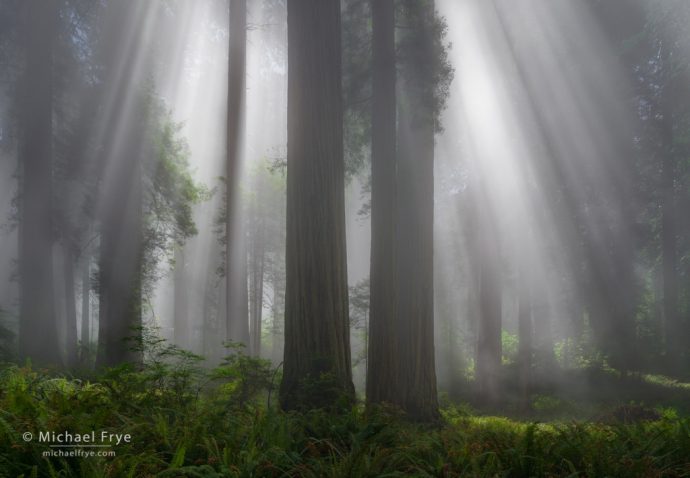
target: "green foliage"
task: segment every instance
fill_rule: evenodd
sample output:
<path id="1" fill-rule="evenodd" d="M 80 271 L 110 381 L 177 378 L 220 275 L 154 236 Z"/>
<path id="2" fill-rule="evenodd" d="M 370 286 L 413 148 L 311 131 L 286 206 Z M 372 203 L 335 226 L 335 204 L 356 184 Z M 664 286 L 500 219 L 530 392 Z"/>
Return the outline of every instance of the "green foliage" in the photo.
<path id="1" fill-rule="evenodd" d="M 586 341 L 569 338 L 564 338 L 554 344 L 554 354 L 559 365 L 565 369 L 569 369 L 573 368 L 584 369 L 592 367 L 606 367 L 605 357 L 602 352 L 595 348 Z"/>
<path id="2" fill-rule="evenodd" d="M 350 322 L 350 327 L 356 329 L 364 329 L 368 326 L 366 324 L 369 311 L 369 291 L 370 289 L 369 278 L 361 279 L 356 285 L 349 288 Z"/>
<path id="3" fill-rule="evenodd" d="M 144 329 L 137 333 L 133 348 L 143 353 L 144 361 L 140 367 L 128 364 L 107 370 L 91 380 L 49 375 L 46 371 L 6 364 L 0 371 L 0 476 L 28 476 L 35 472 L 40 476 L 144 476 L 194 465 L 216 464 L 215 469 L 227 477 L 227 471 L 216 458 L 218 449 L 226 456 L 230 450 L 239 450 L 243 442 L 252 431 L 248 424 L 260 411 L 256 401 L 261 390 L 266 388 L 269 372 L 266 362 L 249 358 L 237 350 L 219 368 L 208 371 L 201 367 L 203 358 L 169 344 L 157 337 L 154 330 Z M 50 450 L 48 443 L 24 442 L 21 435 L 28 431 L 36 435 L 41 431 L 69 432 L 75 434 L 107 432 L 132 435 L 132 443 L 122 443 L 116 447 L 117 457 L 63 458 L 43 458 L 42 453 Z M 196 472 L 203 472 L 205 468 L 201 466 Z"/>
<path id="4" fill-rule="evenodd" d="M 368 326 L 369 304 L 369 294 L 370 288 L 369 277 L 360 280 L 356 285 L 349 287 L 349 313 L 351 333 L 351 348 L 352 358 L 353 380 L 357 389 L 364 389 L 365 387 L 368 347 Z"/>
<path id="5" fill-rule="evenodd" d="M 400 18 L 398 47 L 403 81 L 417 92 L 420 105 L 413 105 L 413 107 L 421 106 L 424 110 L 429 111 L 430 117 L 422 120 L 432 122 L 437 133 L 444 131 L 440 117 L 446 106 L 454 76 L 454 70 L 448 58 L 448 52 L 451 46 L 446 40 L 447 22 L 434 9 L 433 2 L 426 0 L 397 0 L 398 16 Z"/>
<path id="6" fill-rule="evenodd" d="M 505 330 L 502 330 L 501 334 L 502 344 L 502 353 L 503 355 L 502 360 L 503 364 L 507 364 L 514 363 L 517 359 L 519 344 L 519 339 L 517 334 L 512 334 Z"/>
<path id="7" fill-rule="evenodd" d="M 435 428 L 406 422 L 386 406 L 365 411 L 358 406 L 334 415 L 323 409 L 299 413 L 285 413 L 262 406 L 261 392 L 269 386 L 270 371 L 266 362 L 243 356 L 241 347 L 229 343 L 230 355 L 219 368 L 206 372 L 199 366 L 201 358 L 159 340 L 152 331 L 143 331 L 139 345 L 144 347 L 145 364 L 139 369 L 124 365 L 90 380 L 50 375 L 44 371 L 9 364 L 0 369 L 0 476 L 122 477 L 133 476 L 190 477 L 276 476 L 322 477 L 335 476 L 467 476 L 471 477 L 576 476 L 676 477 L 690 474 L 690 420 L 669 408 L 656 411 L 633 403 L 614 408 L 604 419 L 589 423 L 575 422 L 529 423 L 502 418 L 477 416 L 466 405 L 447 405 L 442 411 L 443 423 Z M 88 433 L 93 430 L 132 434 L 132 441 L 115 446 L 115 457 L 69 458 L 43 458 L 42 453 L 49 449 L 46 443 L 23 442 L 22 433 L 42 430 Z M 551 410 L 562 409 L 563 400 L 541 395 L 534 400 L 535 407 Z"/>
<path id="8" fill-rule="evenodd" d="M 532 409 L 541 416 L 547 416 L 551 417 L 558 416 L 568 416 L 576 409 L 575 405 L 570 401 L 553 395 L 538 395 L 533 398 L 532 405 Z"/>
<path id="9" fill-rule="evenodd" d="M 188 238 L 198 234 L 192 215 L 193 206 L 210 198 L 211 192 L 204 186 L 196 182 L 193 178 L 189 163 L 190 152 L 188 144 L 182 134 L 183 124 L 175 122 L 162 100 L 155 96 L 153 92 L 149 92 L 146 98 L 147 140 L 146 160 L 143 164 L 143 177 L 145 194 L 144 205 L 145 219 L 144 242 L 144 287 L 150 287 L 158 278 L 158 265 L 164 258 L 172 265 L 176 245 L 182 246 Z"/>
<path id="10" fill-rule="evenodd" d="M 14 343 L 15 336 L 14 332 L 9 327 L 9 317 L 7 312 L 0 308 L 0 362 L 10 361 L 15 355 L 15 341 Z"/>
<path id="11" fill-rule="evenodd" d="M 402 22 L 396 26 L 398 33 L 398 63 L 400 71 L 406 71 L 404 78 L 407 83 L 421 93 L 420 98 L 423 107 L 431 112 L 432 117 L 424 118 L 425 121 L 433 122 L 436 132 L 443 131 L 440 116 L 446 105 L 455 71 L 448 58 L 449 45 L 446 40 L 447 24 L 425 1 L 413 0 L 397 0 L 396 15 Z M 343 4 L 342 14 L 344 129 L 345 172 L 348 179 L 361 172 L 369 158 L 371 131 L 371 99 L 372 93 L 371 60 L 372 24 L 369 0 L 345 0 Z"/>
<path id="12" fill-rule="evenodd" d="M 342 40 L 344 119 L 344 139 L 345 173 L 348 179 L 362 171 L 369 157 L 371 129 L 371 117 L 370 113 L 372 89 L 371 80 L 371 42 L 372 30 L 370 4 L 369 0 L 347 0 L 343 2 L 342 17 Z"/>
<path id="13" fill-rule="evenodd" d="M 219 366 L 212 371 L 211 378 L 222 384 L 216 389 L 220 392 L 221 400 L 228 403 L 236 403 L 240 405 L 245 405 L 263 390 L 267 390 L 272 386 L 271 377 L 270 361 L 262 359 L 250 357 L 243 353 L 244 344 L 230 342 L 225 344 L 226 349 L 230 351 Z"/>

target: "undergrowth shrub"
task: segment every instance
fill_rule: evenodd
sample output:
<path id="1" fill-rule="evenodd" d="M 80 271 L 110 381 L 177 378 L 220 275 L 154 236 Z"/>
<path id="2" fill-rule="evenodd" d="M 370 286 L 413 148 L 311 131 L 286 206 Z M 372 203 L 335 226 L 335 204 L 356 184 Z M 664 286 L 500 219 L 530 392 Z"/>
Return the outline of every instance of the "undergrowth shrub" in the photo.
<path id="1" fill-rule="evenodd" d="M 429 427 L 405 421 L 398 411 L 384 406 L 364 408 L 359 404 L 340 414 L 327 409 L 285 413 L 266 403 L 267 393 L 276 379 L 267 362 L 243 355 L 241 347 L 229 343 L 228 356 L 216 369 L 204 369 L 202 358 L 159 340 L 153 335 L 143 334 L 144 364 L 115 367 L 91 378 L 60 376 L 29 366 L 5 365 L 0 368 L 0 476 L 173 477 L 369 477 L 392 476 L 489 477 L 571 476 L 670 477 L 690 476 L 690 421 L 667 409 L 655 414 L 645 411 L 641 420 L 617 420 L 608 422 L 526 423 L 505 418 L 476 416 L 467 406 L 445 406 L 442 426 Z M 113 448 L 116 457 L 68 458 L 42 457 L 49 444 L 23 441 L 22 433 L 43 431 L 88 433 L 93 430 L 132 435 L 132 441 Z M 628 405 L 626 416 L 641 414 Z"/>

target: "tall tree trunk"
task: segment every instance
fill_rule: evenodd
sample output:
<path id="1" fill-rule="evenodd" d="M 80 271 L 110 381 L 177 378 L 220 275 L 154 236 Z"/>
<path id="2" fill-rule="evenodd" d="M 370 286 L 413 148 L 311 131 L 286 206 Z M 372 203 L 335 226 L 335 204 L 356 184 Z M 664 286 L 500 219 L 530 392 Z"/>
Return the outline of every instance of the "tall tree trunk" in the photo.
<path id="1" fill-rule="evenodd" d="M 222 247 L 217 241 L 213 241 L 210 246 L 205 259 L 211 265 L 206 272 L 204 283 L 203 319 L 204 323 L 202 343 L 202 350 L 209 363 L 216 364 L 222 359 L 222 345 L 227 335 L 225 328 L 227 321 L 225 293 L 227 289 L 223 283 L 218 277 L 218 266 L 221 262 L 222 252 Z"/>
<path id="2" fill-rule="evenodd" d="M 67 367 L 72 368 L 78 364 L 77 316 L 76 309 L 75 281 L 74 270 L 74 255 L 70 244 L 64 242 L 63 247 L 63 271 L 65 299 L 65 346 L 66 348 L 65 363 Z M 69 239 L 64 239 L 65 242 Z"/>
<path id="3" fill-rule="evenodd" d="M 20 151 L 22 168 L 20 258 L 20 297 L 19 351 L 22 358 L 30 358 L 39 365 L 59 364 L 60 358 L 54 302 L 52 245 L 54 241 L 53 232 L 53 136 L 52 120 L 53 108 L 53 47 L 56 41 L 57 0 L 28 0 L 25 7 L 27 12 L 25 89 L 24 93 L 22 142 Z"/>
<path id="4" fill-rule="evenodd" d="M 373 57 L 372 124 L 371 233 L 369 337 L 366 388 L 366 398 L 369 403 L 396 403 L 399 395 L 401 364 L 398 359 L 397 331 L 396 264 L 395 242 L 396 238 L 396 172 L 397 168 L 396 151 L 396 69 L 395 46 L 395 8 L 393 0 L 372 0 Z"/>
<path id="5" fill-rule="evenodd" d="M 676 224 L 677 218 L 676 213 L 675 176 L 676 172 L 673 139 L 673 117 L 671 105 L 670 91 L 664 91 L 661 100 L 661 116 L 660 128 L 662 142 L 661 179 L 661 242 L 663 285 L 663 307 L 666 354 L 670 364 L 676 357 L 679 351 L 678 335 L 680 335 L 678 301 L 677 237 Z"/>
<path id="6" fill-rule="evenodd" d="M 140 353 L 132 348 L 134 344 L 127 339 L 137 337 L 138 330 L 142 325 L 142 256 L 142 190 L 140 166 L 138 162 L 139 149 L 134 147 L 130 154 L 122 157 L 122 166 L 114 180 L 126 201 L 125 207 L 111 207 L 104 223 L 101 235 L 99 278 L 99 343 L 97 367 L 114 366 L 127 361 L 138 362 L 141 358 Z"/>
<path id="7" fill-rule="evenodd" d="M 489 403 L 495 403 L 499 397 L 499 383 L 502 355 L 502 306 L 501 261 L 500 245 L 494 216 L 489 212 L 482 214 L 477 210 L 479 233 L 479 296 L 480 318 L 478 326 L 478 334 L 476 371 L 476 378 L 479 392 L 482 398 Z M 485 198 L 481 203 L 485 211 L 491 211 L 490 207 Z"/>
<path id="8" fill-rule="evenodd" d="M 277 302 L 278 300 L 278 293 L 276 283 L 278 281 L 274 281 L 272 285 L 273 289 L 272 294 L 272 306 L 271 341 L 271 361 L 275 364 L 277 364 L 281 356 L 278 349 L 278 342 L 280 335 L 278 332 L 278 314 L 279 310 Z"/>
<path id="9" fill-rule="evenodd" d="M 550 307 L 547 295 L 541 294 L 532 297 L 532 308 L 534 331 L 534 341 L 533 345 L 541 372 L 548 375 L 554 367 L 556 363 L 556 357 L 554 351 L 554 342 Z M 537 282 L 536 290 L 543 291 L 548 290 L 545 284 Z"/>
<path id="10" fill-rule="evenodd" d="M 99 321 L 97 367 L 113 366 L 126 362 L 139 362 L 142 354 L 133 348 L 130 339 L 138 340 L 142 323 L 143 192 L 142 187 L 142 161 L 146 110 L 141 94 L 135 93 L 140 86 L 131 84 L 137 80 L 137 54 L 123 49 L 123 26 L 134 22 L 132 44 L 138 44 L 144 33 L 144 19 L 137 16 L 137 3 L 133 0 L 123 0 L 106 4 L 103 51 L 107 75 L 104 87 L 104 102 L 112 106 L 104 109 L 102 121 L 112 130 L 118 130 L 119 134 L 107 134 L 103 148 L 104 172 L 102 179 L 102 194 L 99 262 Z"/>
<path id="11" fill-rule="evenodd" d="M 176 246 L 176 252 L 174 278 L 174 334 L 174 343 L 181 348 L 189 349 L 191 344 L 189 338 L 190 332 L 189 315 L 188 292 L 188 285 L 186 279 L 186 262 L 184 246 Z"/>
<path id="12" fill-rule="evenodd" d="M 239 202 L 239 183 L 244 147 L 244 140 L 246 64 L 246 0 L 230 0 L 228 80 L 227 121 L 226 208 L 226 284 L 227 340 L 249 346 L 248 298 L 246 245 L 242 229 L 241 210 Z"/>
<path id="13" fill-rule="evenodd" d="M 524 248 L 518 252 L 519 269 L 518 272 L 518 288 L 519 300 L 518 323 L 519 346 L 518 355 L 518 361 L 520 373 L 520 384 L 521 398 L 525 407 L 527 407 L 530 389 L 533 349 L 533 342 L 534 330 L 532 314 L 532 278 L 528 271 L 531 265 L 529 260 L 526 259 L 530 256 Z"/>
<path id="14" fill-rule="evenodd" d="M 341 13 L 339 0 L 289 0 L 288 5 L 288 109 L 286 287 L 284 372 L 280 390 L 280 401 L 283 409 L 311 408 L 333 405 L 354 399 L 354 387 L 352 381 L 349 336 L 347 268 L 345 234 L 342 85 L 341 80 Z"/>
<path id="15" fill-rule="evenodd" d="M 252 262 L 251 277 L 250 300 L 250 308 L 251 326 L 250 330 L 251 346 L 250 351 L 252 356 L 259 357 L 261 348 L 264 281 L 265 261 L 265 244 L 263 219 L 259 220 L 254 221 L 259 223 L 255 228 L 254 236 L 252 239 Z"/>
<path id="16" fill-rule="evenodd" d="M 90 305 L 91 281 L 91 260 L 90 251 L 84 251 L 82 262 L 82 276 L 81 280 L 82 286 L 81 328 L 81 341 L 80 358 L 83 365 L 88 365 L 87 362 L 90 359 L 89 354 L 91 342 L 91 338 L 90 333 L 91 329 L 90 324 L 91 309 Z"/>
<path id="17" fill-rule="evenodd" d="M 397 290 L 398 336 L 396 345 L 401 372 L 398 393 L 394 403 L 400 406 L 413 420 L 432 421 L 439 417 L 436 382 L 434 348 L 433 255 L 434 193 L 434 142 L 435 112 L 428 90 L 433 83 L 425 61 L 433 53 L 433 24 L 435 12 L 433 1 L 408 4 L 410 11 L 411 34 L 416 35 L 415 51 L 408 52 L 409 61 L 402 66 L 402 74 L 399 82 L 398 147 L 397 190 L 405 193 L 397 195 Z"/>
<path id="18" fill-rule="evenodd" d="M 226 327 L 227 321 L 226 306 L 227 302 L 225 296 L 227 288 L 223 284 L 219 284 L 216 268 L 210 267 L 206 273 L 204 288 L 205 294 L 203 304 L 203 319 L 204 323 L 203 332 L 203 348 L 204 354 L 212 365 L 220 362 L 223 357 L 222 350 L 222 344 L 227 336 Z M 218 264 L 221 257 L 221 246 L 215 240 L 211 246 L 206 259 L 209 264 Z"/>

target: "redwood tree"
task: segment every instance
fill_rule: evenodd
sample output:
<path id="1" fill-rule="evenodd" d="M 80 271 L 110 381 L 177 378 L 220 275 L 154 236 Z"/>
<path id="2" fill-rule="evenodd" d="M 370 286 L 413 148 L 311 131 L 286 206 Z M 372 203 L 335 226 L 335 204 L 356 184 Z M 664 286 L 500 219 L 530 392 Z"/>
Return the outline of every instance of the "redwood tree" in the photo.
<path id="1" fill-rule="evenodd" d="M 137 22 L 132 28 L 135 45 L 143 36 L 143 20 L 135 17 L 137 4 L 132 0 L 107 4 L 104 16 L 102 51 L 105 75 L 103 81 L 103 102 L 113 106 L 103 109 L 101 120 L 111 129 L 121 128 L 121 137 L 127 139 L 124 145 L 118 141 L 120 135 L 108 134 L 104 137 L 101 192 L 100 250 L 98 279 L 99 291 L 99 322 L 97 366 L 113 366 L 128 361 L 139 361 L 141 357 L 126 339 L 138 335 L 136 330 L 142 326 L 142 255 L 143 251 L 142 182 L 142 155 L 145 106 L 141 101 L 141 95 L 132 93 L 136 67 L 135 52 L 123 50 L 122 43 L 126 33 L 124 27 L 132 22 Z"/>
<path id="2" fill-rule="evenodd" d="M 402 20 L 407 28 L 400 41 L 402 59 L 399 92 L 397 190 L 401 192 L 397 197 L 397 265 L 398 359 L 401 372 L 395 402 L 413 419 L 425 421 L 438 419 L 438 410 L 434 350 L 434 327 L 433 234 L 434 212 L 434 138 L 438 110 L 436 76 L 440 71 L 437 37 L 435 9 L 433 0 L 403 2 Z"/>
<path id="3" fill-rule="evenodd" d="M 344 205 L 343 114 L 341 74 L 341 13 L 339 0 L 289 0 L 288 5 L 288 105 L 286 284 L 284 370 L 280 391 L 281 406 L 285 409 L 321 407 L 350 402 L 354 396 L 350 358 Z"/>
<path id="4" fill-rule="evenodd" d="M 393 0 L 371 0 L 373 38 L 372 130 L 371 243 L 370 276 L 370 316 L 366 394 L 369 403 L 397 403 L 400 367 L 396 335 L 397 308 L 396 287 L 396 257 L 395 253 L 396 227 L 396 68 L 395 41 L 395 9 Z"/>
<path id="5" fill-rule="evenodd" d="M 226 212 L 226 262 L 225 266 L 226 282 L 226 306 L 227 340 L 249 345 L 247 265 L 245 245 L 241 224 L 238 189 L 243 153 L 244 136 L 246 65 L 246 15 L 247 9 L 246 0 L 230 0 L 228 83 L 227 114 Z"/>
<path id="6" fill-rule="evenodd" d="M 22 170 L 21 195 L 20 260 L 21 295 L 19 331 L 19 351 L 22 357 L 44 364 L 56 364 L 60 362 L 55 311 L 53 281 L 53 176 L 53 46 L 56 41 L 57 19 L 57 0 L 28 0 L 25 5 L 27 15 L 26 24 L 26 56 L 25 79 L 23 94 L 23 123 L 20 156 Z"/>

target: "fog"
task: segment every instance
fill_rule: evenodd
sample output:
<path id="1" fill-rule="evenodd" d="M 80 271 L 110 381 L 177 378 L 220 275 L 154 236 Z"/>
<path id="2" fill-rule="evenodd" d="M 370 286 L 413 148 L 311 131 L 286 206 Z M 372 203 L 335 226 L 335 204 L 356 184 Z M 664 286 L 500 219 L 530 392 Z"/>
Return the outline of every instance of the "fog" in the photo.
<path id="1" fill-rule="evenodd" d="M 690 49 L 687 30 L 673 14 L 688 9 L 651 0 L 611 5 L 598 1 L 436 0 L 437 17 L 446 23 L 439 31 L 438 55 L 448 64 L 446 91 L 437 109 L 433 150 L 433 316 L 435 368 L 440 390 L 462 398 L 481 374 L 510 383 L 511 370 L 532 371 L 534 388 L 551 383 L 567 387 L 560 371 L 597 364 L 620 371 L 687 375 L 688 348 L 671 337 L 688 331 L 688 221 L 682 217 L 687 203 L 687 93 L 678 85 L 687 80 Z M 228 2 L 217 0 L 125 2 L 120 9 L 109 2 L 68 2 L 60 16 L 51 76 L 54 198 L 53 281 L 62 361 L 68 362 L 72 326 L 81 342 L 88 324 L 88 348 L 102 345 L 100 317 L 116 300 L 102 298 L 104 240 L 112 241 L 114 270 L 134 257 L 144 257 L 136 298 L 144 327 L 155 327 L 161 337 L 207 358 L 208 367 L 221 361 L 229 334 L 225 274 L 237 274 L 243 287 L 248 353 L 269 359 L 276 368 L 283 360 L 286 265 L 286 180 L 289 122 L 301 119 L 288 117 L 288 32 L 285 0 L 248 1 L 245 95 L 236 177 L 227 178 L 229 45 Z M 345 144 L 365 138 L 354 151 L 345 147 L 344 221 L 346 232 L 353 380 L 361 398 L 366 391 L 372 226 L 371 199 L 371 74 L 346 69 L 371 60 L 371 21 L 357 19 L 358 2 L 343 2 L 343 44 L 360 46 L 343 52 Z M 23 143 L 34 131 L 22 131 L 21 123 L 23 63 L 7 52 L 21 52 L 20 35 L 7 33 L 1 45 L 8 72 L 0 85 L 0 217 L 0 302 L 7 328 L 20 335 L 21 302 L 18 269 L 22 224 L 20 177 Z M 236 198 L 230 252 L 225 241 L 226 189 Z M 128 158 L 142 156 L 139 178 L 130 186 Z M 170 168 L 177 176 L 158 176 L 169 155 L 187 160 Z M 85 259 L 91 289 L 88 302 L 82 301 L 86 280 L 80 272 Z M 5 0 L 1 13 L 11 19 L 17 5 Z M 111 279 L 120 288 L 128 272 L 125 267 Z M 64 269 L 77 273 L 70 287 L 65 287 Z M 68 243 L 74 254 L 71 264 L 61 247 Z M 401 79 L 397 94 L 403 95 L 407 86 Z M 150 127 L 158 139 L 146 143 Z M 193 228 L 181 212 L 190 210 Z M 94 357 L 80 363 L 91 368 Z M 397 197 L 413 194 L 401 188 Z"/>

